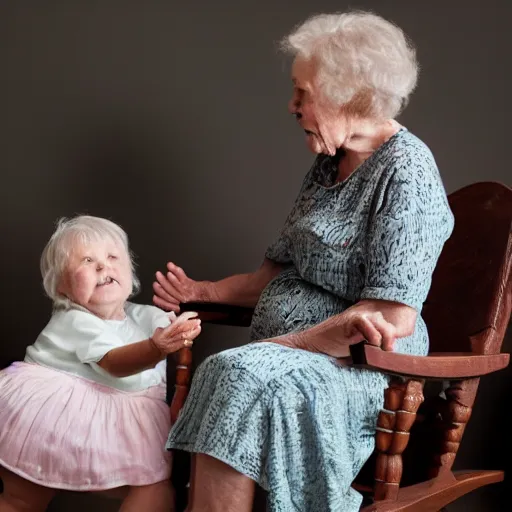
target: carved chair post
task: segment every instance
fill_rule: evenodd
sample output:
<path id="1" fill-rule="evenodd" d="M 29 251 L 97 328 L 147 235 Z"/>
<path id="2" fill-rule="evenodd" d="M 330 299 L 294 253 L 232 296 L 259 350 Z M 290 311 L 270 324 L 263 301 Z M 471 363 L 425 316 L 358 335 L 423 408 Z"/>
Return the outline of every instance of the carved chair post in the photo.
<path id="1" fill-rule="evenodd" d="M 384 409 L 380 412 L 377 423 L 376 444 L 377 456 L 375 473 L 374 500 L 396 500 L 403 471 L 402 454 L 408 444 L 411 427 L 414 423 L 418 409 L 423 401 L 423 381 L 412 379 L 406 380 L 395 376 L 391 381 L 390 386 L 385 391 Z"/>
<path id="2" fill-rule="evenodd" d="M 176 367 L 174 392 L 170 407 L 171 425 L 174 425 L 184 405 L 189 391 L 189 387 L 192 374 L 192 348 L 185 347 L 179 350 L 175 357 L 177 362 Z M 173 461 L 171 479 L 175 494 L 175 505 L 177 511 L 185 511 L 188 501 L 188 488 L 190 477 L 190 455 L 186 452 L 175 450 L 173 454 Z"/>
<path id="3" fill-rule="evenodd" d="M 445 391 L 446 398 L 440 412 L 439 427 L 439 440 L 437 444 L 437 449 L 433 459 L 433 464 L 429 471 L 429 477 L 433 478 L 451 471 L 454 462 L 462 439 L 465 428 L 470 418 L 479 383 L 479 378 L 450 381 L 449 386 Z"/>
<path id="4" fill-rule="evenodd" d="M 177 360 L 175 382 L 175 389 L 170 409 L 171 423 L 173 425 L 177 419 L 180 412 L 184 404 L 188 394 L 191 377 L 192 353 L 192 349 L 186 347 L 179 350 L 177 354 Z"/>

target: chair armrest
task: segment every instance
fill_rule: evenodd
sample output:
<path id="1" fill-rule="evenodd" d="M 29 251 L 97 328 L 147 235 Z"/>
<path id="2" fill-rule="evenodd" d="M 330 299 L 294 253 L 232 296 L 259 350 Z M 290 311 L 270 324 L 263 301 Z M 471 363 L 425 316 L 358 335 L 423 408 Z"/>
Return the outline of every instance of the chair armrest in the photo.
<path id="1" fill-rule="evenodd" d="M 505 353 L 485 355 L 474 354 L 470 352 L 450 353 L 432 353 L 427 356 L 418 356 L 402 354 L 388 351 L 384 351 L 377 347 L 369 345 L 366 341 L 350 346 L 352 365 L 356 367 L 361 367 L 393 374 L 423 378 L 448 380 L 470 378 L 485 375 L 507 367 L 509 363 L 509 354 Z"/>
<path id="2" fill-rule="evenodd" d="M 207 323 L 235 326 L 249 327 L 251 323 L 253 312 L 253 308 L 223 304 L 209 303 L 191 302 L 180 304 L 180 311 L 193 311 L 197 312 L 201 321 Z"/>

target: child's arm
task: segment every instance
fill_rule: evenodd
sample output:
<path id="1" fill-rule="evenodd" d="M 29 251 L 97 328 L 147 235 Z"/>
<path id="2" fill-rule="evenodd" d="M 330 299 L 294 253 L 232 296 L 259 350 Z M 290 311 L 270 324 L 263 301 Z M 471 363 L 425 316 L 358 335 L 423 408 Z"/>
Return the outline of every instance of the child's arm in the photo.
<path id="1" fill-rule="evenodd" d="M 153 367 L 160 361 L 165 358 L 165 354 L 160 351 L 150 338 L 145 340 L 113 349 L 106 353 L 104 357 L 96 364 L 115 377 L 124 377 L 138 373 Z"/>
<path id="2" fill-rule="evenodd" d="M 192 340 L 198 336 L 201 330 L 200 320 L 195 318 L 198 313 L 186 312 L 179 316 L 172 324 L 165 328 L 157 328 L 152 337 L 146 340 L 115 348 L 106 353 L 96 364 L 115 377 L 124 377 L 142 372 L 147 369 L 152 368 L 168 354 L 175 352 L 184 347 L 192 345 Z"/>

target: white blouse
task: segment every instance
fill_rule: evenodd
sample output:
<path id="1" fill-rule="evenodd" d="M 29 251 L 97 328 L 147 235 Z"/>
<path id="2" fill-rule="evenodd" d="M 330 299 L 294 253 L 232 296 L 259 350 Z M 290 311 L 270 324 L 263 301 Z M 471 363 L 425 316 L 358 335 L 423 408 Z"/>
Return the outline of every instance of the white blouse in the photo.
<path id="1" fill-rule="evenodd" d="M 56 311 L 33 345 L 27 348 L 24 362 L 34 363 L 69 373 L 124 391 L 140 391 L 164 382 L 166 378 L 166 363 L 164 359 L 154 367 L 127 377 L 114 377 L 97 364 L 107 352 L 115 348 L 147 339 L 152 335 L 157 327 L 167 327 L 170 323 L 169 315 L 156 307 L 127 302 L 125 308 L 126 317 L 122 320 L 104 320 L 83 309 L 73 309 Z"/>

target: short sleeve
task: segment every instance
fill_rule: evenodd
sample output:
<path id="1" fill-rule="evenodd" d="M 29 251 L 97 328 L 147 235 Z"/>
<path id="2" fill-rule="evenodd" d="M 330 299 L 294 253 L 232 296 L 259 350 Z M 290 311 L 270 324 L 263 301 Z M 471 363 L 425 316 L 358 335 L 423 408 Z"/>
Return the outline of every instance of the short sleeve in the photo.
<path id="1" fill-rule="evenodd" d="M 144 305 L 128 302 L 125 309 L 127 314 L 138 326 L 145 334 L 148 338 L 152 336 L 157 328 L 165 328 L 171 324 L 171 314 L 151 305 Z M 167 366 L 166 359 L 164 359 L 155 366 L 154 370 L 158 372 L 163 380 L 165 381 L 167 376 Z"/>
<path id="2" fill-rule="evenodd" d="M 148 338 L 153 335 L 157 328 L 164 328 L 171 324 L 170 314 L 154 306 L 137 304 L 128 302 L 125 309 L 127 314 L 134 322 L 145 334 Z"/>
<path id="3" fill-rule="evenodd" d="M 444 244 L 451 234 L 454 224 L 453 215 L 449 207 L 444 187 L 433 158 L 411 164 L 395 166 L 390 178 L 378 193 L 375 210 L 371 218 L 367 234 L 365 261 L 365 282 L 360 299 L 380 299 L 402 303 L 420 311 L 429 291 L 433 272 Z"/>
<path id="4" fill-rule="evenodd" d="M 288 263 L 291 261 L 288 242 L 285 230 L 284 228 L 276 239 L 267 249 L 265 253 L 265 257 L 277 263 Z"/>
<path id="5" fill-rule="evenodd" d="M 66 314 L 62 321 L 61 327 L 62 331 L 61 336 L 67 336 L 74 346 L 77 357 L 83 363 L 90 363 L 100 361 L 106 353 L 113 349 L 124 345 L 123 341 L 116 332 L 108 328 L 106 322 L 92 314 L 84 311 L 74 310 L 69 310 Z"/>

